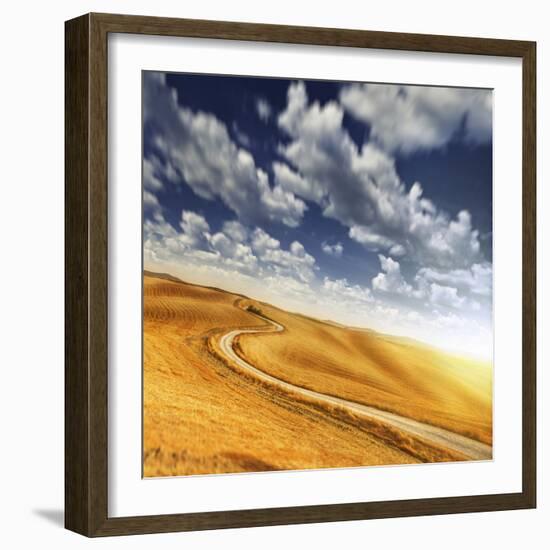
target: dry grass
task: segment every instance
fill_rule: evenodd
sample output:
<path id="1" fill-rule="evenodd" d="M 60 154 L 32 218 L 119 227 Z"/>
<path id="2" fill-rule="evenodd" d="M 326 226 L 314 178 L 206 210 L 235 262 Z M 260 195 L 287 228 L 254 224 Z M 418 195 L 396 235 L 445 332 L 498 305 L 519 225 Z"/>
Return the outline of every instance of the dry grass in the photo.
<path id="1" fill-rule="evenodd" d="M 265 315 L 286 327 L 285 332 L 268 334 L 256 338 L 252 335 L 241 335 L 238 340 L 238 350 L 246 360 L 272 375 L 296 385 L 390 411 L 424 422 L 445 428 L 488 444 L 492 444 L 492 366 L 488 363 L 454 356 L 410 340 L 382 335 L 375 332 L 348 328 L 322 322 L 303 316 L 286 312 L 266 304 L 260 304 Z"/>
<path id="2" fill-rule="evenodd" d="M 214 351 L 216 336 L 235 328 L 263 326 L 265 321 L 235 305 L 242 298 L 222 291 L 146 276 L 144 280 L 144 472 L 146 476 L 178 475 L 393 464 L 462 459 L 459 455 L 433 446 L 376 422 L 356 417 L 345 410 L 313 402 L 306 402 L 248 377 L 221 361 Z M 261 368 L 295 383 L 326 384 L 332 381 L 331 392 L 359 401 L 356 394 L 358 378 L 363 402 L 370 402 L 373 395 L 393 408 L 392 393 L 382 389 L 374 376 L 366 377 L 358 367 L 349 369 L 346 354 L 342 364 L 335 362 L 346 346 L 337 331 L 324 345 L 335 368 L 331 374 L 326 357 L 321 370 L 312 369 L 309 358 L 303 356 L 291 373 L 284 362 L 308 354 L 317 359 L 317 339 L 305 348 L 314 326 L 325 326 L 334 331 L 346 330 L 282 312 L 260 303 L 261 312 L 289 327 L 287 333 L 241 337 L 239 343 L 250 362 Z M 300 342 L 295 331 L 307 329 Z M 362 358 L 370 373 L 371 359 Z M 261 354 L 271 360 L 255 363 Z M 262 349 L 254 345 L 254 340 L 266 343 Z M 366 380 L 377 382 L 371 388 Z"/>

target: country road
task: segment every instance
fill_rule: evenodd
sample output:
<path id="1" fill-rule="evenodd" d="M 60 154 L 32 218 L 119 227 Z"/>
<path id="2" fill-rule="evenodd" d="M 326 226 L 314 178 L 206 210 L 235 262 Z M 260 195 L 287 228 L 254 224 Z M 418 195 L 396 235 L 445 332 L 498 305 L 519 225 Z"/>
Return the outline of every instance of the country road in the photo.
<path id="1" fill-rule="evenodd" d="M 219 341 L 221 350 L 229 360 L 259 379 L 274 385 L 285 390 L 297 393 L 310 398 L 343 407 L 354 413 L 381 421 L 411 435 L 419 437 L 438 446 L 459 452 L 473 460 L 491 460 L 493 447 L 447 430 L 376 408 L 297 386 L 273 376 L 255 367 L 236 354 L 233 345 L 236 337 L 243 334 L 255 334 L 279 332 L 285 331 L 283 326 L 261 315 L 256 315 L 271 324 L 273 328 L 269 327 L 257 329 L 241 329 L 233 330 L 223 335 Z"/>

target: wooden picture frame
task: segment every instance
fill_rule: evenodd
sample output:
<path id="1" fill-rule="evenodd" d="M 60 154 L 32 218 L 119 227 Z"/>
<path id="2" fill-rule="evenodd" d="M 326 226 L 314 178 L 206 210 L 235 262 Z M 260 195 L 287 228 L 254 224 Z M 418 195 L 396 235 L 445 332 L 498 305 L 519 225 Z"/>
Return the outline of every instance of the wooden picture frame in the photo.
<path id="1" fill-rule="evenodd" d="M 536 46 L 534 42 L 350 30 L 102 14 L 88 14 L 66 22 L 65 31 L 66 122 L 65 147 L 66 318 L 65 395 L 65 528 L 88 536 L 104 536 L 398 517 L 532 508 L 536 506 L 536 169 Z M 108 310 L 107 117 L 107 38 L 109 33 L 121 33 L 334 46 L 514 57 L 521 59 L 523 75 L 523 183 L 523 340 L 522 389 L 523 405 L 522 491 L 517 493 L 293 507 L 131 517 L 108 517 L 108 417 L 107 394 L 108 366 L 107 333 Z"/>

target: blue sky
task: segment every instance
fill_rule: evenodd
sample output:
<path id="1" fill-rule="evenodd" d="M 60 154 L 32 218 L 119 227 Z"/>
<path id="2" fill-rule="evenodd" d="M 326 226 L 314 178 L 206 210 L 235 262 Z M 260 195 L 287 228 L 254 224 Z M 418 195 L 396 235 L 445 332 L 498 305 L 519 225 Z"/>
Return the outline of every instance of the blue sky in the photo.
<path id="1" fill-rule="evenodd" d="M 143 76 L 143 114 L 144 260 L 148 269 L 169 271 L 189 281 L 219 286 L 317 317 L 420 339 L 441 347 L 490 358 L 492 348 L 492 92 L 481 90 L 319 81 L 145 72 Z"/>

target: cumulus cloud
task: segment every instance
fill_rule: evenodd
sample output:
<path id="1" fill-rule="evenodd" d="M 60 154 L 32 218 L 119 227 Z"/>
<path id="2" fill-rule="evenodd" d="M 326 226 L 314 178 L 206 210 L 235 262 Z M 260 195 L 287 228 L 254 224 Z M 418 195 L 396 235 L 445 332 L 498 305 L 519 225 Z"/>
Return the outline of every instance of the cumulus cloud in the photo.
<path id="1" fill-rule="evenodd" d="M 308 200 L 315 202 L 320 202 L 323 197 L 323 190 L 320 186 L 308 181 L 296 172 L 291 169 L 287 164 L 279 162 L 273 162 L 273 166 L 274 177 L 276 185 L 280 186 L 282 189 L 302 198 Z"/>
<path id="2" fill-rule="evenodd" d="M 330 244 L 326 242 L 322 242 L 322 249 L 325 254 L 336 257 L 338 258 L 342 256 L 344 248 L 342 244 L 338 242 L 334 244 Z"/>
<path id="3" fill-rule="evenodd" d="M 152 159 L 144 158 L 143 163 L 143 184 L 145 189 L 157 191 L 163 189 L 163 185 L 161 181 L 158 176 L 157 171 L 154 160 L 157 157 L 152 157 Z"/>
<path id="4" fill-rule="evenodd" d="M 247 240 L 248 236 L 248 230 L 244 225 L 239 222 L 234 220 L 224 222 L 222 228 L 222 232 L 228 236 L 232 239 L 237 242 L 243 242 Z"/>
<path id="5" fill-rule="evenodd" d="M 332 299 L 337 302 L 344 300 L 353 305 L 357 305 L 357 303 L 369 303 L 373 301 L 373 297 L 369 288 L 358 285 L 349 284 L 346 278 L 340 279 L 332 279 L 328 277 L 324 277 L 322 285 L 322 289 L 324 292 L 324 296 Z"/>
<path id="6" fill-rule="evenodd" d="M 447 271 L 439 270 L 427 267 L 422 268 L 417 272 L 416 280 L 421 283 L 425 281 L 429 283 L 434 282 L 443 285 L 453 286 L 463 290 L 468 291 L 479 296 L 488 297 L 492 295 L 492 276 L 493 272 L 491 263 L 484 262 L 480 264 L 476 263 L 467 269 L 458 269 Z"/>
<path id="7" fill-rule="evenodd" d="M 176 231 L 159 213 L 154 220 L 147 220 L 144 225 L 144 248 L 152 254 L 151 259 L 158 261 L 173 261 L 177 263 L 195 262 L 215 266 L 219 269 L 225 268 L 260 278 L 269 277 L 280 277 L 293 278 L 300 283 L 308 283 L 315 278 L 316 259 L 307 252 L 302 244 L 296 240 L 291 243 L 288 249 L 283 248 L 279 240 L 274 238 L 262 228 L 249 229 L 236 220 L 224 222 L 220 231 L 213 233 L 207 220 L 201 214 L 183 209 L 179 226 L 182 231 Z"/>
<path id="8" fill-rule="evenodd" d="M 192 211 L 183 210 L 181 217 L 180 226 L 186 235 L 195 235 L 204 234 L 210 231 L 210 227 L 204 216 L 203 216 Z"/>
<path id="9" fill-rule="evenodd" d="M 278 122 L 279 126 L 287 131 L 291 136 L 297 133 L 298 127 L 307 109 L 308 100 L 304 83 L 300 81 L 292 84 L 289 87 L 287 95 L 287 106 L 284 112 L 281 113 L 278 118 Z"/>
<path id="10" fill-rule="evenodd" d="M 391 151 L 400 151 L 406 154 L 421 150 L 427 150 L 442 147 L 461 131 L 466 141 L 481 143 L 490 141 L 492 133 L 492 94 L 490 90 L 449 88 L 422 86 L 406 86 L 371 84 L 352 84 L 342 90 L 340 96 L 341 103 L 353 116 L 369 124 L 371 128 L 371 137 L 385 149 Z"/>
<path id="11" fill-rule="evenodd" d="M 257 98 L 255 103 L 256 111 L 259 117 L 264 123 L 268 122 L 272 115 L 272 108 L 269 102 L 264 98 Z"/>
<path id="12" fill-rule="evenodd" d="M 286 249 L 280 241 L 261 228 L 249 228 L 235 220 L 224 222 L 220 231 L 213 233 L 207 219 L 195 212 L 183 210 L 178 230 L 166 221 L 160 213 L 153 218 L 146 220 L 144 226 L 144 251 L 147 261 L 155 263 L 175 263 L 189 268 L 193 266 L 203 269 L 207 267 L 211 273 L 226 280 L 242 277 L 251 277 L 250 281 L 261 281 L 262 286 L 275 296 L 296 299 L 295 304 L 321 304 L 324 312 L 327 304 L 356 313 L 360 307 L 373 303 L 372 293 L 368 287 L 351 284 L 345 279 L 332 279 L 325 276 L 322 281 L 317 280 L 315 259 L 298 240 L 292 241 Z"/>
<path id="13" fill-rule="evenodd" d="M 458 295 L 457 289 L 453 287 L 439 285 L 436 283 L 431 283 L 430 288 L 430 300 L 433 304 L 460 309 L 464 304 L 465 298 Z"/>
<path id="14" fill-rule="evenodd" d="M 478 231 L 473 228 L 469 211 L 461 211 L 454 220 L 424 195 L 421 183 L 414 183 L 409 190 L 397 175 L 394 158 L 374 143 L 369 142 L 358 148 L 342 124 L 344 112 L 336 101 L 329 101 L 322 106 L 317 102 L 309 104 L 305 86 L 302 82 L 289 85 L 287 108 L 279 115 L 278 124 L 291 138 L 290 142 L 280 146 L 281 153 L 298 171 L 285 186 L 315 202 L 321 207 L 325 216 L 336 219 L 349 229 L 349 236 L 370 250 L 398 257 L 405 255 L 416 264 L 446 269 L 466 268 L 482 260 Z"/>
<path id="15" fill-rule="evenodd" d="M 208 240 L 210 228 L 208 223 L 204 217 L 191 211 L 183 210 L 181 215 L 180 226 L 183 232 L 180 238 L 182 242 L 192 247 L 197 248 L 205 244 Z"/>
<path id="16" fill-rule="evenodd" d="M 254 254 L 250 246 L 235 240 L 230 236 L 222 232 L 217 232 L 209 238 L 209 245 L 214 251 L 220 254 L 221 263 L 229 266 L 233 269 L 238 269 L 240 272 L 248 274 L 255 274 L 258 264 L 258 259 Z"/>
<path id="17" fill-rule="evenodd" d="M 281 246 L 281 242 L 272 237 L 261 228 L 257 228 L 252 232 L 251 243 L 252 248 L 262 262 L 269 265 L 271 270 L 280 275 L 291 275 L 297 277 L 300 281 L 305 282 L 311 281 L 314 277 L 315 258 L 306 252 L 302 244 L 297 241 L 293 241 L 290 246 L 289 250 L 284 250 Z"/>
<path id="18" fill-rule="evenodd" d="M 372 280 L 372 286 L 373 290 L 399 294 L 410 295 L 413 291 L 412 286 L 407 283 L 401 273 L 400 264 L 390 257 L 386 257 L 379 253 L 379 259 L 382 271 Z"/>
<path id="19" fill-rule="evenodd" d="M 149 191 L 145 190 L 143 194 L 143 207 L 145 211 L 156 211 L 161 209 L 160 203 L 155 195 Z"/>
<path id="20" fill-rule="evenodd" d="M 264 255 L 269 250 L 275 250 L 280 248 L 280 241 L 270 236 L 267 232 L 260 228 L 256 228 L 253 232 L 251 240 L 254 248 L 259 254 Z"/>
<path id="21" fill-rule="evenodd" d="M 470 270 L 456 270 L 449 272 L 443 272 L 425 268 L 419 269 L 412 284 L 407 281 L 401 271 L 400 263 L 390 257 L 386 257 L 380 254 L 379 259 L 382 270 L 372 280 L 372 288 L 374 292 L 395 295 L 408 299 L 410 307 L 411 303 L 411 298 L 413 307 L 422 309 L 423 306 L 435 306 L 465 310 L 479 311 L 481 307 L 480 303 L 471 295 L 477 291 L 486 292 L 485 281 L 487 266 L 482 267 L 477 265 Z M 475 274 L 479 274 L 479 280 L 475 278 Z"/>
<path id="22" fill-rule="evenodd" d="M 252 143 L 250 137 L 240 128 L 238 124 L 234 121 L 232 125 L 232 130 L 235 137 L 238 143 L 242 146 L 248 149 L 250 148 Z"/>
<path id="23" fill-rule="evenodd" d="M 381 250 L 387 250 L 390 255 L 396 257 L 403 256 L 406 252 L 405 247 L 388 237 L 375 233 L 372 228 L 365 226 L 356 226 L 351 227 L 349 231 L 349 237 L 374 252 L 377 252 Z"/>
<path id="24" fill-rule="evenodd" d="M 305 203 L 290 192 L 277 185 L 272 187 L 266 172 L 257 167 L 251 154 L 234 143 L 224 123 L 211 114 L 193 111 L 178 105 L 177 91 L 167 86 L 163 75 L 156 73 L 146 73 L 144 80 L 144 118 L 154 135 L 153 144 L 162 155 L 181 174 L 185 181 L 198 196 L 208 200 L 219 199 L 246 223 L 258 223 L 263 220 L 281 222 L 291 227 L 298 226 L 306 208 Z"/>

